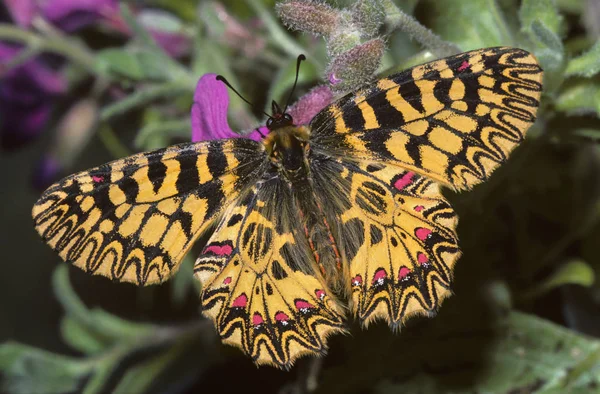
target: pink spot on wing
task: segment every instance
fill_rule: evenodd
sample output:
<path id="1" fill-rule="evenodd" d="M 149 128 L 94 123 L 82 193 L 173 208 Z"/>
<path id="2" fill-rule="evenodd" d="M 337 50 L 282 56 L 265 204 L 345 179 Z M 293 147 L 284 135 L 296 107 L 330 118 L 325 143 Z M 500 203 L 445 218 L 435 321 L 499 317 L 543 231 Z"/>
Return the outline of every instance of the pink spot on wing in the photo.
<path id="1" fill-rule="evenodd" d="M 359 286 L 363 283 L 361 275 L 356 275 L 352 280 L 352 282 L 351 282 L 353 286 Z"/>
<path id="2" fill-rule="evenodd" d="M 394 183 L 394 187 L 399 190 L 401 190 L 413 182 L 412 178 L 416 174 L 413 172 L 407 172 L 400 178 Z"/>
<path id="3" fill-rule="evenodd" d="M 210 252 L 215 254 L 221 256 L 225 255 L 228 256 L 232 253 L 232 247 L 229 245 L 211 245 L 207 247 L 206 247 L 204 251 L 204 255 L 205 254 Z"/>
<path id="4" fill-rule="evenodd" d="M 384 281 L 387 277 L 387 274 L 385 270 L 384 269 L 380 269 L 375 272 L 372 282 L 373 285 L 377 284 L 382 285 Z"/>
<path id="5" fill-rule="evenodd" d="M 461 72 L 466 70 L 467 69 L 471 66 L 468 62 L 469 61 L 464 60 L 458 68 L 458 71 Z"/>
<path id="6" fill-rule="evenodd" d="M 288 324 L 287 323 L 289 319 L 288 315 L 283 312 L 277 312 L 275 316 L 275 320 L 284 324 Z"/>
<path id="7" fill-rule="evenodd" d="M 414 209 L 416 212 L 421 212 L 424 208 L 424 206 L 420 205 L 417 206 L 415 206 Z"/>
<path id="8" fill-rule="evenodd" d="M 252 319 L 252 322 L 254 326 L 258 326 L 265 322 L 260 314 L 261 313 L 255 312 Z"/>
<path id="9" fill-rule="evenodd" d="M 104 181 L 104 177 L 102 176 L 94 176 L 96 175 L 92 176 L 92 180 L 96 183 L 99 183 Z"/>
<path id="10" fill-rule="evenodd" d="M 417 228 L 415 231 L 415 235 L 422 241 L 426 240 L 429 236 L 430 238 L 431 230 L 424 228 Z"/>
<path id="11" fill-rule="evenodd" d="M 324 290 L 319 289 L 315 291 L 316 296 L 319 300 L 323 300 L 326 294 L 325 294 Z"/>
<path id="12" fill-rule="evenodd" d="M 233 301 L 232 306 L 233 307 L 245 308 L 248 300 L 246 295 L 244 294 L 242 294 L 239 296 Z"/>
<path id="13" fill-rule="evenodd" d="M 429 258 L 424 254 L 420 252 L 418 252 L 417 255 L 417 261 L 421 264 L 423 265 L 428 263 L 429 262 Z"/>
<path id="14" fill-rule="evenodd" d="M 231 277 L 227 277 L 223 280 L 223 284 L 227 285 L 231 283 L 232 279 Z"/>
<path id="15" fill-rule="evenodd" d="M 314 308 L 314 306 L 306 301 L 302 300 L 296 300 L 295 305 L 297 309 L 304 312 L 308 310 L 309 309 Z"/>
<path id="16" fill-rule="evenodd" d="M 400 281 L 407 279 L 407 278 L 411 271 L 408 267 L 402 266 L 399 271 L 398 277 Z"/>

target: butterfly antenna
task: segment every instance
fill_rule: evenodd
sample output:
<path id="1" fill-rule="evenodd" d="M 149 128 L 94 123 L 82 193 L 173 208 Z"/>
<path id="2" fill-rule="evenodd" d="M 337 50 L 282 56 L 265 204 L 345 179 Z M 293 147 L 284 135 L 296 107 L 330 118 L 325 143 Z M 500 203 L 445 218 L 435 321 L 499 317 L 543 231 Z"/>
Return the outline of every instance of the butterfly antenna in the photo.
<path id="1" fill-rule="evenodd" d="M 295 77 L 295 81 L 291 91 L 288 97 L 283 113 L 286 113 L 291 98 L 294 92 L 298 80 L 300 65 L 302 61 L 306 60 L 306 57 L 302 54 L 300 54 L 297 59 L 296 73 Z"/>
<path id="2" fill-rule="evenodd" d="M 253 104 L 243 97 L 223 76 L 217 74 L 216 79 L 222 82 L 230 89 L 239 97 L 253 108 L 257 108 Z M 261 110 L 261 112 L 269 118 L 273 117 L 267 113 L 266 112 Z"/>

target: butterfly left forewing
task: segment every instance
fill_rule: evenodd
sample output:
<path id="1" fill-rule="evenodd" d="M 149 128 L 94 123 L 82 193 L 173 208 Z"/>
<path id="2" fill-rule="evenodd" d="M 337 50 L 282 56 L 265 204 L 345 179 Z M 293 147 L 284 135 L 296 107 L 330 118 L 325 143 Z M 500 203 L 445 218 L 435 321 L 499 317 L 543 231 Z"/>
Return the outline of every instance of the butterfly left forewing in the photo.
<path id="1" fill-rule="evenodd" d="M 301 226 L 302 221 L 288 187 L 278 176 L 268 180 L 260 182 L 225 213 L 195 265 L 195 275 L 203 285 L 201 299 L 205 314 L 215 322 L 217 330 L 225 343 L 239 347 L 258 364 L 268 364 L 283 368 L 289 368 L 297 358 L 306 355 L 322 355 L 326 350 L 326 340 L 329 335 L 338 332 L 344 332 L 343 311 L 335 297 L 327 288 L 325 282 L 319 272 Z"/>
<path id="2" fill-rule="evenodd" d="M 348 95 L 321 111 L 311 122 L 313 147 L 329 154 L 374 161 L 392 162 L 402 167 L 457 189 L 467 189 L 489 177 L 495 168 L 506 160 L 513 148 L 522 141 L 527 129 L 534 123 L 542 89 L 542 71 L 534 56 L 524 50 L 513 48 L 487 48 L 460 54 L 422 65 L 382 79 L 372 85 Z"/>
<path id="3" fill-rule="evenodd" d="M 164 281 L 175 271 L 195 239 L 206 230 L 221 212 L 239 193 L 258 179 L 265 157 L 262 145 L 253 141 L 242 139 L 232 139 L 180 145 L 136 155 L 69 176 L 46 190 L 35 205 L 32 212 L 36 229 L 42 237 L 61 257 L 88 272 L 106 276 L 112 279 L 144 285 Z"/>

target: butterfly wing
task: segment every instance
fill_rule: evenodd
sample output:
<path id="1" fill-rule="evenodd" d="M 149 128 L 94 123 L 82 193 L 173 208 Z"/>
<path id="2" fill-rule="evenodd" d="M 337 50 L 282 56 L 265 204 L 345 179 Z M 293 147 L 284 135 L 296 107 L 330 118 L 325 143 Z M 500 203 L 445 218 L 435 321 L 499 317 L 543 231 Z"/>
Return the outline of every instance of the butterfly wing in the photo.
<path id="1" fill-rule="evenodd" d="M 36 229 L 42 237 L 61 257 L 88 272 L 106 276 L 114 280 L 132 282 L 141 285 L 162 282 L 175 271 L 195 239 L 212 224 L 228 204 L 259 178 L 266 155 L 262 144 L 246 139 L 232 139 L 183 144 L 118 160 L 68 177 L 48 188 L 35 205 L 32 212 Z"/>
<path id="2" fill-rule="evenodd" d="M 362 162 L 358 163 L 343 159 L 336 159 L 320 164 L 321 171 L 314 173 L 314 185 L 328 214 L 339 219 L 330 218 L 346 267 L 346 284 L 351 295 L 351 307 L 360 323 L 366 326 L 376 319 L 384 319 L 395 329 L 409 317 L 418 314 L 434 314 L 443 299 L 450 295 L 450 285 L 453 267 L 460 254 L 455 229 L 458 220 L 453 210 L 441 194 L 439 184 L 415 173 L 382 163 Z"/>
<path id="3" fill-rule="evenodd" d="M 377 319 L 386 319 L 396 329 L 409 317 L 416 314 L 432 314 L 449 293 L 453 267 L 460 254 L 455 229 L 458 218 L 440 192 L 440 185 L 466 189 L 486 179 L 520 141 L 535 118 L 541 92 L 542 71 L 532 55 L 520 49 L 490 48 L 465 53 L 419 66 L 381 80 L 374 85 L 348 95 L 321 111 L 311 122 L 311 145 L 315 188 L 328 214 L 346 266 L 346 280 L 350 289 L 353 311 L 364 326 Z"/>
<path id="4" fill-rule="evenodd" d="M 488 178 L 494 169 L 505 160 L 512 149 L 523 140 L 524 134 L 534 121 L 541 93 L 542 71 L 534 56 L 523 50 L 512 48 L 488 48 L 464 53 L 422 65 L 380 80 L 376 84 L 348 95 L 321 111 L 311 122 L 311 146 L 328 154 L 367 160 L 391 162 L 446 185 L 459 189 L 466 189 Z"/>
<path id="5" fill-rule="evenodd" d="M 323 354 L 326 349 L 326 338 L 333 333 L 344 331 L 343 319 L 344 311 L 327 287 L 318 269 L 306 237 L 294 198 L 287 183 L 278 176 L 274 175 L 267 179 L 263 179 L 226 211 L 195 265 L 195 274 L 203 285 L 201 298 L 205 314 L 213 320 L 224 342 L 239 347 L 258 364 L 269 364 L 283 368 L 289 368 L 295 359 L 305 354 Z"/>

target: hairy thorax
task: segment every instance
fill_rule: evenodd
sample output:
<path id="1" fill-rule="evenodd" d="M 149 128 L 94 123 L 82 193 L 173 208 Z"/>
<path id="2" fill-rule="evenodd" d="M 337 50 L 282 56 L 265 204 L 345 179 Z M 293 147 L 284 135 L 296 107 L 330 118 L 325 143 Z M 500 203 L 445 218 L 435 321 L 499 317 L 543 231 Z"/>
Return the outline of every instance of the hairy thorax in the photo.
<path id="1" fill-rule="evenodd" d="M 313 182 L 311 174 L 309 137 L 310 129 L 305 126 L 287 126 L 271 131 L 264 141 L 266 149 L 272 163 L 276 167 L 280 177 L 286 181 L 291 190 L 297 207 L 302 219 L 306 238 L 312 251 L 319 270 L 332 290 L 340 295 L 344 292 L 341 259 L 337 245 L 330 226 L 322 209 L 322 205 L 314 191 Z"/>

